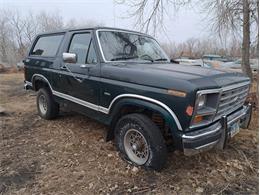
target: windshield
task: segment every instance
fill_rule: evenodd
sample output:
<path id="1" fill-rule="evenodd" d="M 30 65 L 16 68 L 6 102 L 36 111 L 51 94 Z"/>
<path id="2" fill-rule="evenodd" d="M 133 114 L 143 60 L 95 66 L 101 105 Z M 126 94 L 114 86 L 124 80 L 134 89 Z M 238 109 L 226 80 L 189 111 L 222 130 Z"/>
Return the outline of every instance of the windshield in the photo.
<path id="1" fill-rule="evenodd" d="M 125 32 L 111 31 L 99 31 L 98 36 L 104 56 L 105 60 L 110 61 L 118 61 L 131 60 L 152 61 L 150 62 L 157 61 L 169 61 L 169 59 L 156 41 L 152 38 L 142 35 Z"/>

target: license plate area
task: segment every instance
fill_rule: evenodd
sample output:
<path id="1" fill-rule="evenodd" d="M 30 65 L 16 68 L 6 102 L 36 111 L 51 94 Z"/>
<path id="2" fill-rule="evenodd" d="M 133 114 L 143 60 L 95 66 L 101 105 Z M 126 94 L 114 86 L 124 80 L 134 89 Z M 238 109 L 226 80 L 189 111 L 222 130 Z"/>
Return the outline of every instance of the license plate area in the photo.
<path id="1" fill-rule="evenodd" d="M 231 124 L 229 128 L 228 129 L 229 134 L 231 138 L 235 136 L 240 130 L 240 121 L 236 121 L 235 123 Z"/>

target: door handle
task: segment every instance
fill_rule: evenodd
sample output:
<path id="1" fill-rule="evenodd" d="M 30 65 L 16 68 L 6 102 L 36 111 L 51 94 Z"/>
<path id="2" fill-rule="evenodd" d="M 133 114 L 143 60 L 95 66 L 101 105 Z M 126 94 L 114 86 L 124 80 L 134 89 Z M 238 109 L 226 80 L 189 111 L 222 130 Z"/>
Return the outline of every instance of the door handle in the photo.
<path id="1" fill-rule="evenodd" d="M 90 67 L 85 64 L 81 64 L 80 67 L 81 68 L 88 68 Z"/>

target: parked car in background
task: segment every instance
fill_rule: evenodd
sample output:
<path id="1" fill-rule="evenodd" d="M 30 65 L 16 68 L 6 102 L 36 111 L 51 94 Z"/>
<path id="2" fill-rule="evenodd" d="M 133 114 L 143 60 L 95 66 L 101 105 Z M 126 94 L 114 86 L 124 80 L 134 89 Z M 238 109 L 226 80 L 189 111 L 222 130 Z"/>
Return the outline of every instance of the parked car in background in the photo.
<path id="1" fill-rule="evenodd" d="M 207 68 L 211 67 L 209 64 L 200 59 L 193 59 L 181 58 L 177 58 L 179 59 L 174 59 L 174 61 L 178 62 L 180 64 L 187 65 L 196 66 L 203 67 L 207 67 Z"/>
<path id="2" fill-rule="evenodd" d="M 207 55 L 203 55 L 202 58 L 204 60 L 217 61 L 226 62 L 230 61 L 230 60 L 219 55 L 211 54 L 205 54 Z"/>
<path id="3" fill-rule="evenodd" d="M 241 65 L 242 61 L 243 60 L 239 59 L 231 62 L 222 63 L 221 66 L 222 68 L 226 69 L 230 69 L 238 72 L 242 72 L 242 67 Z M 253 73 L 257 73 L 259 70 L 259 63 L 258 59 L 250 59 L 250 66 L 253 72 Z"/>

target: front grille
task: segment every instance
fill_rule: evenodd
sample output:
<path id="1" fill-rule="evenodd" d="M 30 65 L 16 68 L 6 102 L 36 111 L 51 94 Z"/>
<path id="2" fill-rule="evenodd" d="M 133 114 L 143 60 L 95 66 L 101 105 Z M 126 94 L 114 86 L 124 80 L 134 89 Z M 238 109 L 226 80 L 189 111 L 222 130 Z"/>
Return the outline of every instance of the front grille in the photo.
<path id="1" fill-rule="evenodd" d="M 221 94 L 217 112 L 215 118 L 216 121 L 218 119 L 225 115 L 227 115 L 231 113 L 243 105 L 245 101 L 249 91 L 249 84 L 247 84 L 239 87 L 229 88 L 225 90 L 225 87 L 223 90 Z"/>

